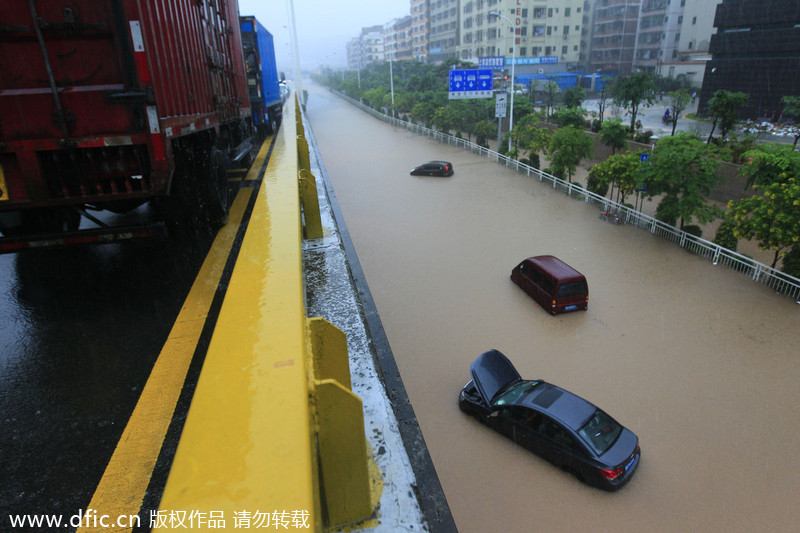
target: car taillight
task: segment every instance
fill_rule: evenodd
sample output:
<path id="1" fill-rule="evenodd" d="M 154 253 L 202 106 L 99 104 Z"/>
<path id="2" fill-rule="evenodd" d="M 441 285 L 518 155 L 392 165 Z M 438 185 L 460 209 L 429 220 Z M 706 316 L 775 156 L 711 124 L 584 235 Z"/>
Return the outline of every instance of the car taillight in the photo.
<path id="1" fill-rule="evenodd" d="M 600 471 L 604 477 L 610 481 L 614 480 L 624 472 L 624 468 L 619 468 L 608 470 L 604 469 L 600 469 Z"/>

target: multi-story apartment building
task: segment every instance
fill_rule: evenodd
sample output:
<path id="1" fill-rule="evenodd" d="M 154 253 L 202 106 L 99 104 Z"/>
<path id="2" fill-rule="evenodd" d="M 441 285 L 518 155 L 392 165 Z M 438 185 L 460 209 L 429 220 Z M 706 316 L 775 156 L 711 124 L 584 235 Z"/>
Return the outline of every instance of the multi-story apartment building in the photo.
<path id="1" fill-rule="evenodd" d="M 347 61 L 348 69 L 353 70 L 359 69 L 372 62 L 383 62 L 385 57 L 385 35 L 384 26 L 378 25 L 363 28 L 359 37 L 350 40 L 347 45 Z"/>
<path id="2" fill-rule="evenodd" d="M 393 20 L 383 25 L 385 49 L 385 60 L 409 60 L 413 59 L 412 17 L 410 15 L 402 18 Z"/>
<path id="3" fill-rule="evenodd" d="M 672 57 L 664 55 L 657 71 L 658 75 L 674 78 L 685 75 L 691 85 L 698 88 L 702 86 L 706 62 L 710 60 L 709 46 L 711 37 L 716 31 L 713 24 L 716 7 L 722 0 L 713 0 L 701 1 L 695 0 L 686 2 L 683 13 L 678 17 L 680 25 L 678 47 L 672 50 Z"/>
<path id="4" fill-rule="evenodd" d="M 591 73 L 613 73 L 625 76 L 639 72 L 652 72 L 664 76 L 686 75 L 697 88 L 701 83 L 711 35 L 714 9 L 723 0 L 409 0 L 411 15 L 383 25 L 381 39 L 377 35 L 377 27 L 367 28 L 360 38 L 360 64 L 388 59 L 403 60 L 414 59 L 438 64 L 452 56 L 479 64 L 481 58 L 504 58 L 507 66 L 514 55 L 517 74 L 545 74 L 583 69 Z M 490 12 L 498 12 L 503 17 L 489 17 Z"/>
<path id="5" fill-rule="evenodd" d="M 357 70 L 366 65 L 363 56 L 363 52 L 360 38 L 356 37 L 348 41 L 346 53 L 347 53 L 347 66 L 348 70 Z"/>
<path id="6" fill-rule="evenodd" d="M 361 39 L 363 50 L 363 56 L 366 63 L 377 62 L 383 62 L 385 56 L 384 43 L 384 37 L 383 26 L 377 25 L 362 29 Z"/>
<path id="7" fill-rule="evenodd" d="M 410 0 L 410 7 L 412 22 L 411 36 L 412 38 L 412 55 L 415 60 L 427 61 L 428 55 L 429 33 L 429 0 Z"/>
<path id="8" fill-rule="evenodd" d="M 516 57 L 517 74 L 573 70 L 579 61 L 584 0 L 461 0 L 461 8 L 459 58 L 477 63 L 481 57 L 503 56 L 509 65 L 512 55 Z M 503 17 L 489 17 L 490 12 L 498 12 Z"/>
<path id="9" fill-rule="evenodd" d="M 589 46 L 589 50 L 585 55 L 588 59 L 588 70 L 594 72 L 617 73 L 623 76 L 630 75 L 632 70 L 641 0 L 595 0 L 592 11 L 592 26 L 589 39 L 585 40 Z"/>
<path id="10" fill-rule="evenodd" d="M 587 0 L 587 21 L 591 26 L 585 34 L 582 65 L 589 72 L 617 73 L 624 76 L 640 72 L 649 72 L 664 76 L 676 76 L 682 74 L 689 76 L 691 83 L 699 87 L 702 81 L 703 62 L 708 59 L 708 43 L 714 30 L 712 24 L 714 8 L 722 0 Z"/>
<path id="11" fill-rule="evenodd" d="M 458 56 L 459 30 L 459 0 L 429 0 L 429 24 L 430 30 L 428 56 L 430 63 L 438 64 L 450 57 Z"/>

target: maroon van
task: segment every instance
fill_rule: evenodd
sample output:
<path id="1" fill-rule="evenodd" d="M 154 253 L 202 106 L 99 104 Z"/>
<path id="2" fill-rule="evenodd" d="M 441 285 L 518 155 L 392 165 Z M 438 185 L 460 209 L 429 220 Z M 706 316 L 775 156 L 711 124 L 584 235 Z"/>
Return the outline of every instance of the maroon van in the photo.
<path id="1" fill-rule="evenodd" d="M 546 310 L 553 315 L 578 310 L 588 310 L 588 286 L 584 276 L 554 256 L 544 255 L 525 259 L 512 270 L 511 279 L 518 285 Z"/>

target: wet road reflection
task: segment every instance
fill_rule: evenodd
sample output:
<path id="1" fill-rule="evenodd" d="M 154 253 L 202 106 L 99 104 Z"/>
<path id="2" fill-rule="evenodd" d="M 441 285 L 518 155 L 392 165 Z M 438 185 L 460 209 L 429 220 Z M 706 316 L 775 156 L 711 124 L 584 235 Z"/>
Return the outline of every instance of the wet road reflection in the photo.
<path id="1" fill-rule="evenodd" d="M 600 222 L 597 210 L 483 158 L 382 123 L 332 96 L 327 90 L 311 86 L 308 108 L 312 129 L 459 531 L 794 531 L 800 519 L 800 466 L 795 458 L 800 431 L 794 415 L 800 408 L 797 385 L 800 378 L 798 305 L 739 274 L 716 266 L 639 229 Z M 643 462 L 629 486 L 610 495 L 588 487 L 459 412 L 457 394 L 469 377 L 469 363 L 490 347 L 504 351 L 525 378 L 549 380 L 599 405 L 640 437 Z M 509 280 L 510 271 L 522 258 L 541 254 L 554 254 L 587 276 L 590 294 L 589 311 L 551 317 Z M 455 175 L 450 178 L 409 177 L 410 168 L 433 158 L 454 162 Z"/>
<path id="2" fill-rule="evenodd" d="M 179 235 L 162 242 L 152 241 L 0 256 L 0 442 L 0 516 L 5 522 L 7 513 L 72 514 L 86 507 L 122 432 L 211 241 L 211 234 Z"/>

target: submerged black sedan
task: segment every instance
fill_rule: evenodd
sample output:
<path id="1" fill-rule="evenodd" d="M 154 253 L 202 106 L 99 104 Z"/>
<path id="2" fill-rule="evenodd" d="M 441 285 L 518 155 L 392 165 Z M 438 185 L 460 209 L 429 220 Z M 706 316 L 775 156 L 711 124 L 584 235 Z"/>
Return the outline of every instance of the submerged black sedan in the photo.
<path id="1" fill-rule="evenodd" d="M 430 161 L 411 169 L 410 174 L 418 176 L 437 176 L 448 177 L 454 175 L 454 169 L 452 163 L 445 161 Z"/>
<path id="2" fill-rule="evenodd" d="M 471 365 L 472 380 L 467 383 L 460 393 L 459 406 L 462 411 L 472 416 L 592 486 L 611 491 L 617 490 L 631 478 L 640 463 L 640 450 L 637 436 L 591 403 L 561 388 L 541 380 L 523 380 L 508 358 L 497 350 L 491 350 L 479 356 Z"/>

